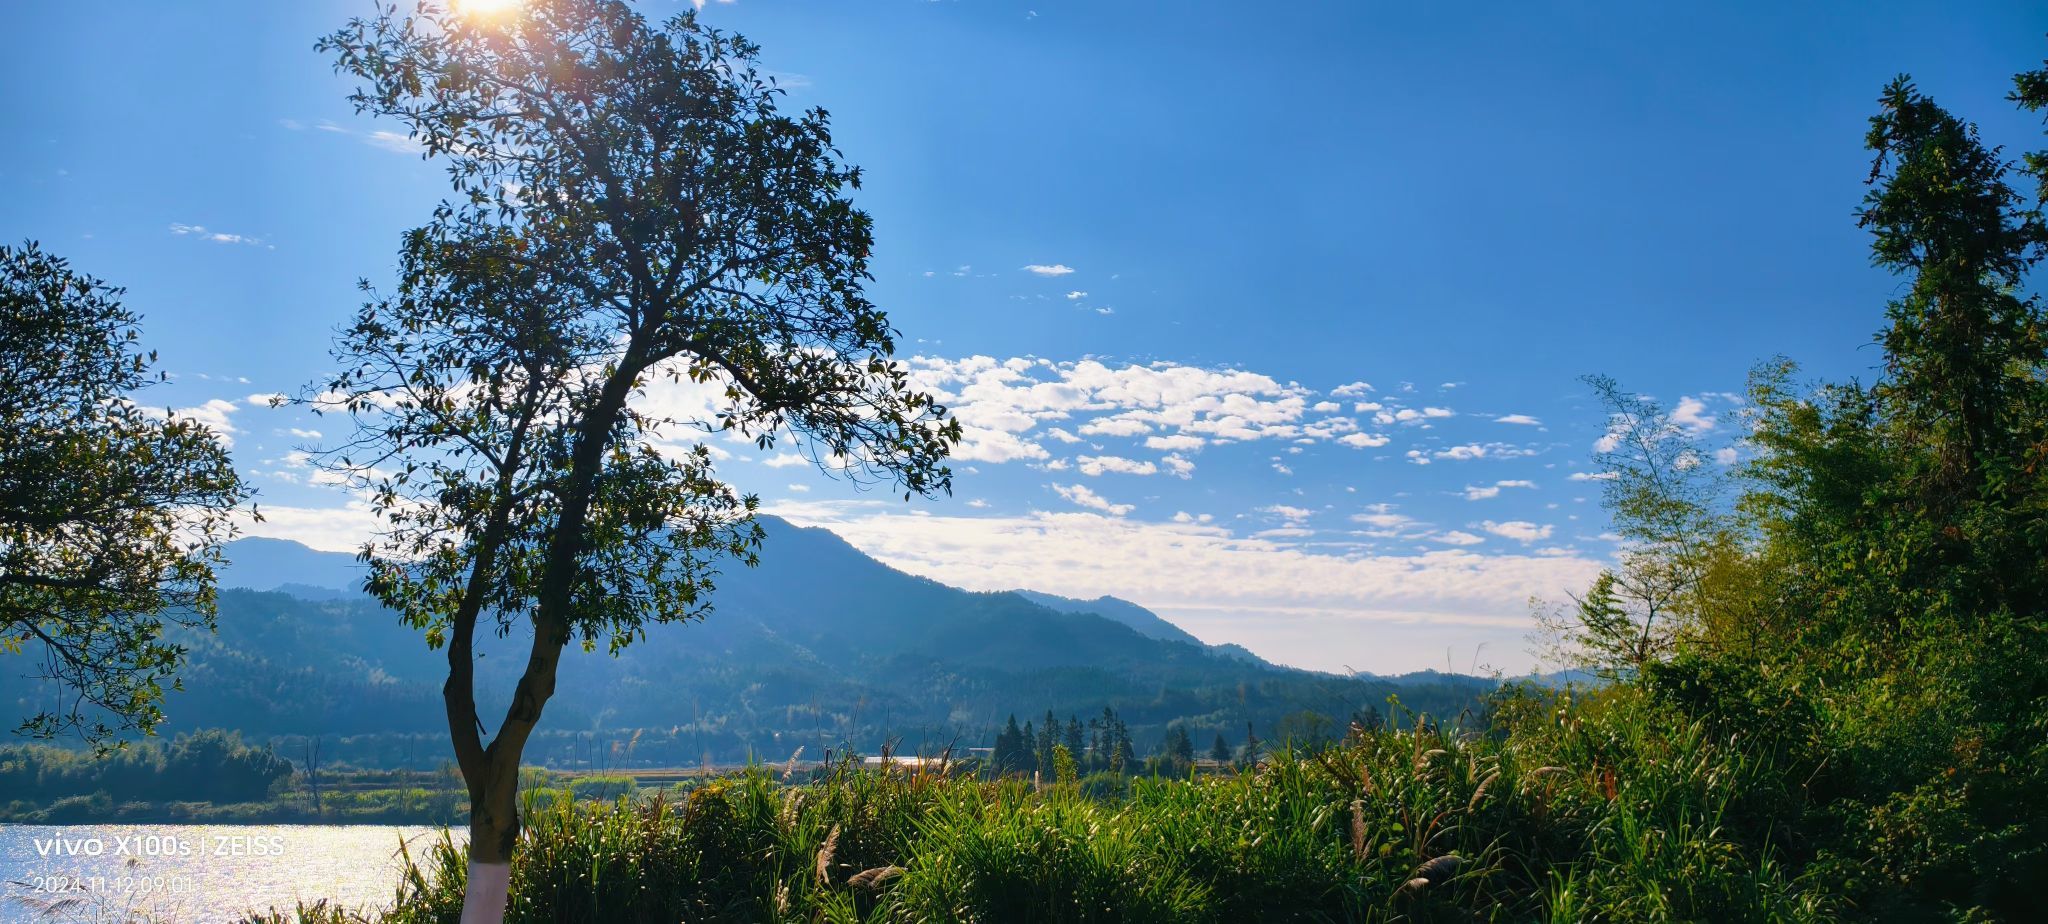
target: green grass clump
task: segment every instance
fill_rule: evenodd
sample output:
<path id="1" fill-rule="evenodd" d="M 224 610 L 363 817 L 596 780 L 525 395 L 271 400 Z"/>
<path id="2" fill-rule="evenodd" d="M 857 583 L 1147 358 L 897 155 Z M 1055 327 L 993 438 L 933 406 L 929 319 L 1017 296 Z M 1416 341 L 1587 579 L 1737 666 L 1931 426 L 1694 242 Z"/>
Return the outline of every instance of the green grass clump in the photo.
<path id="1" fill-rule="evenodd" d="M 989 781 L 941 771 L 879 772 L 843 765 L 820 781 L 788 786 L 758 768 L 708 783 L 673 801 L 664 795 L 597 803 L 536 795 L 528 799 L 525 834 L 514 864 L 510 922 L 828 921 L 835 922 L 1338 921 L 1803 921 L 1829 918 L 1825 891 L 1792 875 L 1765 790 L 1784 786 L 1772 749 L 1673 715 L 1625 688 L 1588 703 L 1534 694 L 1505 701 L 1489 734 L 1452 733 L 1427 727 L 1356 733 L 1340 746 L 1274 756 L 1254 771 L 1216 776 L 1138 778 L 1121 797 L 1102 798 L 1073 783 L 1036 787 L 1022 780 Z M 388 922 L 453 922 L 458 912 L 465 860 L 462 849 L 445 840 L 415 857 Z"/>

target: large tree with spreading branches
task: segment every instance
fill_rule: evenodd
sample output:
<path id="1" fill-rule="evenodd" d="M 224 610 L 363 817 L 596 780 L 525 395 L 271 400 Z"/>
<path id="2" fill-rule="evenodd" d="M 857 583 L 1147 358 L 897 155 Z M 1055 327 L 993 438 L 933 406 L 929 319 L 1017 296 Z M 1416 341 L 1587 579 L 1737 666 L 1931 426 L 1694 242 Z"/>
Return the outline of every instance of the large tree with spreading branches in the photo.
<path id="1" fill-rule="evenodd" d="M 446 162 L 455 193 L 404 239 L 395 290 L 375 290 L 338 342 L 339 373 L 314 389 L 317 406 L 355 418 L 356 435 L 325 458 L 371 498 L 384 526 L 363 552 L 371 567 L 368 589 L 447 651 L 446 717 L 473 808 L 464 920 L 500 920 L 518 827 L 516 788 L 521 753 L 555 687 L 557 666 L 568 644 L 618 651 L 654 624 L 701 617 L 718 561 L 752 562 L 759 540 L 754 501 L 718 479 L 704 437 L 739 435 L 765 449 L 782 439 L 831 471 L 892 485 L 908 498 L 951 490 L 946 460 L 959 428 L 893 358 L 896 334 L 864 294 L 872 222 L 848 198 L 861 176 L 833 147 L 825 111 L 782 112 L 780 91 L 755 68 L 756 47 L 683 14 L 657 26 L 614 0 L 541 0 L 487 16 L 426 4 L 351 22 L 319 45 L 360 82 L 358 109 L 403 124 L 430 155 Z M 528 636 L 527 662 L 503 714 L 487 726 L 476 699 L 473 664 L 479 631 Z"/>

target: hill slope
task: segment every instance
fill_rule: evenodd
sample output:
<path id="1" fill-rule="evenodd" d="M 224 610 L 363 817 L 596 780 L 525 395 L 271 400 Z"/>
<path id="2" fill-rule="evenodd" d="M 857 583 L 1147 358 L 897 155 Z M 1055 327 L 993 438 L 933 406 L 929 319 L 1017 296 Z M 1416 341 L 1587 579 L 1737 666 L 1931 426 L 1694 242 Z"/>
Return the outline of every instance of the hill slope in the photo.
<path id="1" fill-rule="evenodd" d="M 1314 711 L 1338 729 L 1354 710 L 1384 706 L 1391 682 L 1297 671 L 1248 658 L 1233 646 L 1209 648 L 1133 603 L 1071 600 L 1034 594 L 969 592 L 888 568 L 828 532 L 763 517 L 767 534 L 758 568 L 729 567 L 720 577 L 709 619 L 686 625 L 655 626 L 615 658 L 599 652 L 565 657 L 557 695 L 547 708 L 543 736 L 529 756 L 538 762 L 573 763 L 602 735 L 620 737 L 641 729 L 620 760 L 661 763 L 785 757 L 799 745 L 819 751 L 849 743 L 870 752 L 892 738 L 903 751 L 981 744 L 1008 715 L 1086 719 L 1115 707 L 1143 750 L 1157 745 L 1170 721 L 1184 723 L 1204 748 L 1218 732 L 1240 742 L 1249 721 L 1265 739 L 1286 715 Z M 446 658 L 374 602 L 348 591 L 357 567 L 351 557 L 268 540 L 240 540 L 231 546 L 228 580 L 262 586 L 293 585 L 297 593 L 232 589 L 221 592 L 219 634 L 186 639 L 194 654 L 183 675 L 186 689 L 166 702 L 174 730 L 223 725 L 261 736 L 308 734 L 388 736 L 443 733 L 440 693 Z M 513 686 L 529 635 L 516 626 L 505 639 L 485 639 L 477 671 L 487 726 Z M 1461 710 L 1484 684 L 1464 679 L 1399 687 L 1404 704 L 1444 714 Z M 49 692 L 12 676 L 0 678 L 0 696 L 26 707 Z"/>

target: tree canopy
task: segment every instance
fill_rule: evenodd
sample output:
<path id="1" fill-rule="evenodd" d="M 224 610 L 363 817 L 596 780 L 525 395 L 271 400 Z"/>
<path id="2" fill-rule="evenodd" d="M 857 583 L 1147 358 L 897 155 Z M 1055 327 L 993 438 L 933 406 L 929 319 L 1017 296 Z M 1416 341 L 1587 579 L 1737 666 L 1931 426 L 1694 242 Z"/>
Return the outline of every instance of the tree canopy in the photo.
<path id="1" fill-rule="evenodd" d="M 358 421 L 357 437 L 327 460 L 371 495 L 387 527 L 364 552 L 373 569 L 368 589 L 449 651 L 447 709 L 457 757 L 473 795 L 472 856 L 502 864 L 516 839 L 515 779 L 520 751 L 553 690 L 557 660 L 569 640 L 618 649 L 653 624 L 700 616 L 718 559 L 750 561 L 760 535 L 749 519 L 757 503 L 717 478 L 707 437 L 732 432 L 766 449 L 787 438 L 814 461 L 854 478 L 889 482 L 907 496 L 947 491 L 958 425 L 894 363 L 895 335 L 882 311 L 864 297 L 872 222 L 849 200 L 861 174 L 840 161 L 824 110 L 784 114 L 778 90 L 754 68 L 755 46 L 680 15 L 657 27 L 614 0 L 556 0 L 476 19 L 425 4 L 408 17 L 389 9 L 330 34 L 320 45 L 362 86 L 352 99 L 361 110 L 397 121 L 448 167 L 454 194 L 404 240 L 396 290 L 372 295 L 336 348 L 342 369 L 313 399 Z M 533 632 L 528 666 L 488 746 L 471 687 L 474 632 L 479 618 Z"/>
<path id="2" fill-rule="evenodd" d="M 0 647 L 9 654 L 36 658 L 41 675 L 56 683 L 51 706 L 24 719 L 21 730 L 45 738 L 75 730 L 102 747 L 124 731 L 152 732 L 163 718 L 161 702 L 185 651 L 163 637 L 168 625 L 211 627 L 214 613 L 213 565 L 220 563 L 219 546 L 235 533 L 230 514 L 248 496 L 221 440 L 201 423 L 140 405 L 134 397 L 161 377 L 150 372 L 155 356 L 139 349 L 138 317 L 120 303 L 122 291 L 74 270 L 32 242 L 16 247 L 0 246 Z"/>

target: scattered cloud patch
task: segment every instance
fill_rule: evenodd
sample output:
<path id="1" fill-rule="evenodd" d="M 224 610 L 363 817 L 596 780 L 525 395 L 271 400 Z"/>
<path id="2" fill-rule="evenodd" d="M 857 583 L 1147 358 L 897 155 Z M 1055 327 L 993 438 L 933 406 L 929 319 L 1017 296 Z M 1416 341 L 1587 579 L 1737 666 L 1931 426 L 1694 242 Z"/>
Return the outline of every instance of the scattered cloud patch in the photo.
<path id="1" fill-rule="evenodd" d="M 1175 434 L 1167 436 L 1150 436 L 1145 439 L 1144 446 L 1150 449 L 1170 451 L 1198 450 L 1204 446 L 1206 442 L 1203 438 L 1186 434 Z"/>
<path id="2" fill-rule="evenodd" d="M 1488 533 L 1527 544 L 1549 538 L 1554 533 L 1554 526 L 1546 524 L 1541 525 L 1521 520 L 1498 522 L 1488 520 L 1480 524 L 1480 528 Z"/>
<path id="3" fill-rule="evenodd" d="M 1058 277 L 1068 275 L 1075 272 L 1074 268 L 1061 264 L 1031 264 L 1022 268 L 1026 271 L 1044 277 Z"/>
<path id="4" fill-rule="evenodd" d="M 238 234 L 210 230 L 204 226 L 193 224 L 173 223 L 168 226 L 171 233 L 178 236 L 186 236 L 215 243 L 236 244 L 261 247 L 272 250 L 276 248 L 259 238 Z"/>
<path id="5" fill-rule="evenodd" d="M 1093 477 L 1108 473 L 1116 473 L 1138 475 L 1150 475 L 1158 472 L 1158 466 L 1154 462 L 1129 459 L 1115 456 L 1080 456 L 1075 459 L 1079 471 L 1084 475 Z"/>
<path id="6" fill-rule="evenodd" d="M 1078 506 L 1103 512 L 1116 517 L 1123 517 L 1135 509 L 1134 505 L 1112 503 L 1082 484 L 1066 485 L 1054 484 L 1053 488 L 1061 497 Z"/>
<path id="7" fill-rule="evenodd" d="M 1683 396 L 1670 416 L 1671 422 L 1695 433 L 1711 430 L 1717 425 L 1717 416 L 1706 413 L 1707 405 L 1699 398 L 1691 396 Z"/>
<path id="8" fill-rule="evenodd" d="M 1288 526 L 1299 526 L 1315 515 L 1316 511 L 1302 507 L 1276 504 L 1258 508 L 1257 511 L 1280 519 Z"/>
<path id="9" fill-rule="evenodd" d="M 365 137 L 365 142 L 371 146 L 396 153 L 411 155 L 423 155 L 426 150 L 423 144 L 413 136 L 401 134 L 387 130 L 374 130 Z"/>
<path id="10" fill-rule="evenodd" d="M 1533 489 L 1537 486 L 1531 481 L 1525 480 L 1502 480 L 1487 486 L 1467 486 L 1463 492 L 1464 498 L 1469 501 L 1489 499 L 1499 496 L 1503 489 L 1517 488 L 1524 489 Z"/>

